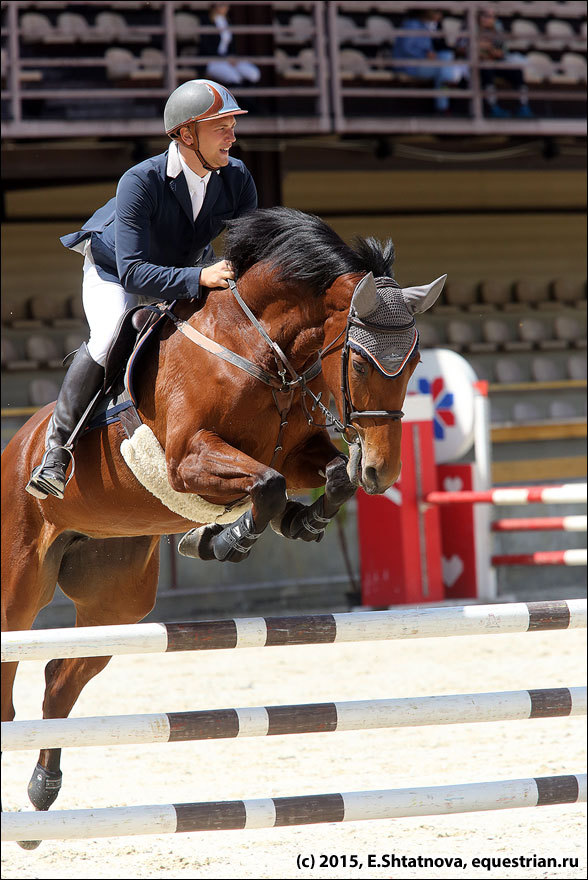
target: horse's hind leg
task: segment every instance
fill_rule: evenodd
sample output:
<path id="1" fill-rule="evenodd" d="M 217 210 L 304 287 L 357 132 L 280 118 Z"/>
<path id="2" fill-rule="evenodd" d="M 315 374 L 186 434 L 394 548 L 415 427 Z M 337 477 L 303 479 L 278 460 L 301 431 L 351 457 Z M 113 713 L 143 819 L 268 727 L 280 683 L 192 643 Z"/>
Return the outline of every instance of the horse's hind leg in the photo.
<path id="1" fill-rule="evenodd" d="M 88 626 L 136 623 L 152 610 L 156 594 L 159 565 L 159 537 L 145 537 L 119 539 L 86 539 L 70 547 L 64 556 L 58 578 L 61 588 L 72 600 L 76 607 L 76 626 Z M 46 685 L 43 709 L 43 718 L 66 718 L 85 685 L 107 665 L 111 657 L 56 659 L 49 662 L 45 671 Z M 60 749 L 42 749 L 29 786 L 29 798 L 37 810 L 47 810 L 57 797 L 61 786 Z"/>

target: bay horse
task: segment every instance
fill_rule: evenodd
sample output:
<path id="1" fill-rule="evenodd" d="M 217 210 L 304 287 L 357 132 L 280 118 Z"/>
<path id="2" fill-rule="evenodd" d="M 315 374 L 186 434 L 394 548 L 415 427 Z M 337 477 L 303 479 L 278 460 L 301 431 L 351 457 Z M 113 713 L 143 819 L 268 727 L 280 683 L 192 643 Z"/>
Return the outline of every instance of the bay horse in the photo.
<path id="1" fill-rule="evenodd" d="M 211 514 L 201 519 L 174 511 L 140 483 L 122 455 L 126 433 L 119 422 L 84 433 L 76 447 L 74 471 L 63 499 L 37 500 L 24 490 L 33 466 L 41 459 L 51 404 L 34 415 L 9 442 L 2 459 L 2 564 L 3 570 L 2 629 L 30 630 L 39 611 L 51 601 L 57 582 L 76 607 L 76 626 L 137 623 L 154 608 L 160 536 L 184 532 L 180 552 L 203 559 L 240 562 L 270 523 L 284 538 L 319 541 L 327 524 L 360 485 L 367 493 L 383 493 L 399 476 L 402 407 L 409 379 L 420 360 L 414 316 L 434 304 L 446 276 L 424 287 L 402 288 L 393 280 L 393 243 L 359 238 L 352 248 L 316 216 L 284 208 L 271 208 L 229 222 L 224 255 L 234 266 L 235 284 L 208 293 L 204 308 L 183 300 L 167 310 L 160 333 L 151 343 L 136 385 L 136 404 L 143 428 L 165 456 L 164 474 L 173 497 L 200 501 Z M 50 660 L 45 671 L 44 718 L 67 717 L 85 684 L 105 667 L 110 657 Z M 61 786 L 60 749 L 42 749 L 28 791 L 36 809 L 48 810 Z M 2 678 L 2 720 L 13 720 L 12 688 L 17 663 L 5 663 Z M 324 494 L 310 506 L 288 499 L 289 493 L 325 486 Z M 350 445 L 349 459 L 332 443 L 327 428 L 334 424 Z M 338 416 L 328 414 L 329 394 L 335 399 Z"/>

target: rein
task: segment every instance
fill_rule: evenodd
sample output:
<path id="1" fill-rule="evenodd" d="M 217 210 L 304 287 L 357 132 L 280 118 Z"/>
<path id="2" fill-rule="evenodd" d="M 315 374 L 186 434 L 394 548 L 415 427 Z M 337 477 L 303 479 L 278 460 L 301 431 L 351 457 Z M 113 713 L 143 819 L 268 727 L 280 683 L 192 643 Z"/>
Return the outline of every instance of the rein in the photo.
<path id="1" fill-rule="evenodd" d="M 173 313 L 172 306 L 159 308 L 174 324 L 177 330 L 201 348 L 242 370 L 271 388 L 274 401 L 280 417 L 280 425 L 276 443 L 270 464 L 271 467 L 282 448 L 281 444 L 283 433 L 288 423 L 287 416 L 292 406 L 294 391 L 300 388 L 302 406 L 309 425 L 324 428 L 332 427 L 345 438 L 350 429 L 357 434 L 357 430 L 352 424 L 352 419 L 365 418 L 388 418 L 400 421 L 405 413 L 399 410 L 355 410 L 352 404 L 348 374 L 350 344 L 349 333 L 352 326 L 362 327 L 377 332 L 387 333 L 405 330 L 414 325 L 414 320 L 406 325 L 395 327 L 382 326 L 362 321 L 350 312 L 344 330 L 318 354 L 314 363 L 302 373 L 298 373 L 280 347 L 269 335 L 240 295 L 234 282 L 228 278 L 228 285 L 235 299 L 249 320 L 271 349 L 275 360 L 277 376 L 205 335 Z M 322 369 L 322 359 L 328 351 L 344 336 L 341 354 L 341 387 L 344 410 L 344 421 L 339 420 L 321 400 L 322 392 L 317 395 L 306 384 L 319 375 Z M 325 423 L 316 423 L 310 414 L 318 408 L 325 418 Z M 312 402 L 310 413 L 306 401 L 307 394 Z M 281 405 L 280 396 L 285 397 Z"/>

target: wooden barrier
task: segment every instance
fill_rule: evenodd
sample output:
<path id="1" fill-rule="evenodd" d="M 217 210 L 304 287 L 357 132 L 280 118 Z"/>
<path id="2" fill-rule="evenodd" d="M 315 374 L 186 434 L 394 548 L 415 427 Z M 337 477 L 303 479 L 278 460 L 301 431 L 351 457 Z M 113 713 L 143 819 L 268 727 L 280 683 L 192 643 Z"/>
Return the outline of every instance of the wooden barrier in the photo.
<path id="1" fill-rule="evenodd" d="M 581 503 L 587 501 L 587 484 L 572 483 L 559 486 L 543 486 L 496 488 L 485 491 L 432 492 L 427 494 L 424 499 L 427 504 L 465 504 L 486 503 L 496 505 L 523 505 L 531 503 L 559 504 L 568 503 Z"/>
<path id="2" fill-rule="evenodd" d="M 155 743 L 326 732 L 532 719 L 586 714 L 586 687 L 574 687 L 391 699 L 196 711 L 139 715 L 34 720 L 2 723 L 2 751 L 37 749 Z"/>
<path id="3" fill-rule="evenodd" d="M 501 519 L 493 521 L 491 525 L 492 532 L 561 531 L 587 531 L 587 518 L 585 514 L 584 516 L 569 516 L 557 517 L 517 518 Z"/>
<path id="4" fill-rule="evenodd" d="M 555 565 L 578 566 L 587 565 L 587 551 L 584 549 L 572 549 L 563 551 L 541 551 L 525 554 L 508 554 L 496 555 L 491 558 L 491 564 L 494 566 L 517 565 L 541 566 L 546 565 Z"/>
<path id="5" fill-rule="evenodd" d="M 586 774 L 572 775 L 379 791 L 367 791 L 235 801 L 41 812 L 17 812 L 2 814 L 2 841 L 8 841 L 113 837 L 140 834 L 160 834 L 217 830 L 237 830 L 417 816 L 426 816 L 586 802 Z"/>
<path id="6" fill-rule="evenodd" d="M 539 602 L 404 609 L 305 616 L 233 619 L 164 624 L 160 623 L 9 632 L 2 634 L 2 661 L 37 660 L 91 656 L 106 656 L 136 653 L 153 653 L 329 643 L 495 634 L 586 627 L 587 600 L 572 599 Z"/>

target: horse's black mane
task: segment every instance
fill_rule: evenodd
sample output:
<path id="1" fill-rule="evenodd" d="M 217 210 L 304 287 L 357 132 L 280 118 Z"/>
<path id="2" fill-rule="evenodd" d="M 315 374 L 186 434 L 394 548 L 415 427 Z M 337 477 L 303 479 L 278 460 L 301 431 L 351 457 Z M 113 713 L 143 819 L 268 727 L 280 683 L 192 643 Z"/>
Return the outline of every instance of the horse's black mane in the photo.
<path id="1" fill-rule="evenodd" d="M 278 270 L 278 279 L 285 281 L 299 281 L 307 284 L 316 295 L 322 294 L 341 274 L 373 272 L 375 277 L 393 277 L 394 249 L 392 241 L 388 240 L 383 244 L 374 238 L 355 237 L 352 248 L 347 244 L 318 216 L 283 207 L 260 209 L 227 223 L 224 258 L 231 262 L 237 279 L 256 263 L 265 261 Z"/>

